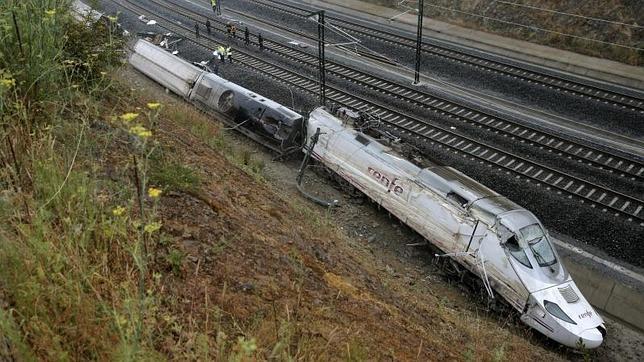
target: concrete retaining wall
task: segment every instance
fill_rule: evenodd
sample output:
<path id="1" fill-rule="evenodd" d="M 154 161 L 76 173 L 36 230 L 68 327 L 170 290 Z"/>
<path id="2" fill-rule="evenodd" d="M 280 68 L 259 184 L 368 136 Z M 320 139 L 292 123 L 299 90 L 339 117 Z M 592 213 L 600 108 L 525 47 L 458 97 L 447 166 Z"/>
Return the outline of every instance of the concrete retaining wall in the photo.
<path id="1" fill-rule="evenodd" d="M 565 264 L 579 288 L 592 305 L 601 311 L 603 311 L 641 330 L 644 330 L 644 295 L 641 290 L 633 286 L 626 285 L 615 278 L 608 273 L 602 272 L 568 260 L 564 260 Z"/>

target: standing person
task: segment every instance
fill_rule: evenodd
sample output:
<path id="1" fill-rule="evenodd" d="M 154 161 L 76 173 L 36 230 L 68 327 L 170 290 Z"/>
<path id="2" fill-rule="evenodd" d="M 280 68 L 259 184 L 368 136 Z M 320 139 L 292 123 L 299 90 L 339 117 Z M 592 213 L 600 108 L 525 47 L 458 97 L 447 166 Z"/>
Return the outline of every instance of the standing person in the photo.
<path id="1" fill-rule="evenodd" d="M 195 22 L 195 26 L 194 24 L 196 37 L 198 40 L 200 37 L 199 26 L 198 22 Z"/>
<path id="2" fill-rule="evenodd" d="M 213 11 L 215 14 L 216 15 L 221 15 L 221 11 L 220 4 L 221 0 L 211 0 L 211 4 Z"/>
<path id="3" fill-rule="evenodd" d="M 219 46 L 217 52 L 218 50 L 218 53 L 221 63 L 223 63 L 225 62 L 226 50 L 223 46 Z"/>
<path id="4" fill-rule="evenodd" d="M 244 42 L 246 46 L 248 46 L 250 42 L 249 34 L 249 30 L 247 26 L 246 25 L 244 32 Z"/>
<path id="5" fill-rule="evenodd" d="M 263 42 L 263 38 L 260 32 L 258 35 L 258 40 L 260 51 L 263 51 L 264 47 Z"/>
<path id="6" fill-rule="evenodd" d="M 206 22 L 207 33 L 210 35 L 211 33 L 211 24 L 209 20 L 209 18 Z"/>
<path id="7" fill-rule="evenodd" d="M 231 27 L 231 31 L 233 39 L 236 39 L 236 28 L 235 24 L 232 24 Z"/>
<path id="8" fill-rule="evenodd" d="M 207 70 L 215 74 L 218 74 L 219 70 L 219 65 L 217 61 L 218 53 L 216 50 L 214 53 L 213 51 L 213 56 L 206 64 Z"/>
<path id="9" fill-rule="evenodd" d="M 230 46 L 228 48 L 227 46 L 226 53 L 227 55 L 230 63 L 232 63 L 233 62 L 232 57 L 232 50 Z"/>

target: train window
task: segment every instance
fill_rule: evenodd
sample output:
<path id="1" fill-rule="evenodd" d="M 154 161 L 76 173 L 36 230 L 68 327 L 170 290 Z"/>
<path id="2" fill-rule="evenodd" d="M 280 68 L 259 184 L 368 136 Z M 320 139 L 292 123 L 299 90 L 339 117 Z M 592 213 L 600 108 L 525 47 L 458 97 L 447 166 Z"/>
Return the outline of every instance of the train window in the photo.
<path id="1" fill-rule="evenodd" d="M 465 198 L 461 196 L 454 192 L 450 192 L 447 194 L 447 198 L 450 200 L 451 200 L 460 206 L 460 207 L 465 208 L 468 202 Z"/>
<path id="2" fill-rule="evenodd" d="M 523 228 L 520 231 L 522 237 L 528 244 L 538 264 L 543 267 L 554 265 L 557 261 L 554 252 L 541 227 L 537 223 Z"/>
<path id="3" fill-rule="evenodd" d="M 366 146 L 367 145 L 370 143 L 370 140 L 361 134 L 357 134 L 355 138 L 357 141 Z"/>
<path id="4" fill-rule="evenodd" d="M 516 237 L 517 236 L 512 236 L 507 240 L 505 244 L 508 250 L 513 257 L 523 265 L 527 267 L 532 269 L 532 266 L 524 250 L 520 246 Z"/>

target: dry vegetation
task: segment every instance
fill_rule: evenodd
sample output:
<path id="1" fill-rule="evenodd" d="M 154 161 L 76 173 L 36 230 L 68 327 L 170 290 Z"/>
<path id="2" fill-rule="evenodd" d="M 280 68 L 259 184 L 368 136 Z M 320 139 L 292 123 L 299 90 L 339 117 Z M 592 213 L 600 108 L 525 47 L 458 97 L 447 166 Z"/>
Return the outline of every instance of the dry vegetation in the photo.
<path id="1" fill-rule="evenodd" d="M 537 43 L 592 56 L 610 59 L 637 66 L 644 64 L 644 51 L 601 43 L 608 42 L 635 48 L 644 48 L 644 9 L 644 2 L 627 0 L 554 1 L 550 0 L 523 0 L 500 2 L 489 0 L 462 0 L 456 1 L 436 0 L 425 2 L 425 13 L 428 17 L 466 27 Z M 542 9 L 546 9 L 598 19 L 640 26 L 635 27 L 593 20 L 507 4 L 510 3 L 523 4 Z M 365 0 L 365 1 L 393 7 L 398 6 L 399 0 Z M 549 30 L 549 32 L 517 26 L 509 23 L 521 24 Z M 467 13 L 483 15 L 489 19 L 468 15 Z M 588 38 L 596 41 L 585 40 L 578 37 Z M 501 18 L 504 22 L 492 20 Z M 568 34 L 576 37 L 562 35 Z"/>
<path id="2" fill-rule="evenodd" d="M 119 54 L 107 25 L 88 30 L 72 22 L 61 7 L 52 13 L 47 1 L 9 1 L 0 6 L 3 24 L 11 24 L 11 9 L 23 34 L 20 42 L 14 32 L 2 33 L 2 54 L 28 47 L 30 53 L 2 63 L 0 157 L 0 360 L 290 360 L 360 360 L 389 359 L 412 360 L 553 360 L 558 356 L 528 342 L 524 334 L 471 310 L 453 307 L 449 290 L 428 283 L 406 284 L 387 271 L 386 265 L 369 251 L 360 248 L 330 223 L 323 212 L 263 181 L 263 164 L 235 147 L 212 120 L 167 96 L 141 92 L 126 70 L 112 71 Z M 52 32 L 50 42 L 34 41 L 47 30 Z M 47 76 L 39 76 L 29 68 L 38 65 Z M 43 21 L 36 19 L 28 14 L 47 14 Z M 56 43 L 53 38 L 65 35 L 67 42 Z"/>

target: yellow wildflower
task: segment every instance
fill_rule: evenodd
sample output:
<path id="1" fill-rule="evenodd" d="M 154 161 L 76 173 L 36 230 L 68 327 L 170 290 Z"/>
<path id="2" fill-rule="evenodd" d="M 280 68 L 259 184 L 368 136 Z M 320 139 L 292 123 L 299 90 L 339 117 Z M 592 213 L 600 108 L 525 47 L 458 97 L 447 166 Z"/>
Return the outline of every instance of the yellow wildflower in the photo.
<path id="1" fill-rule="evenodd" d="M 53 17 L 56 13 L 56 9 L 49 9 L 51 10 L 46 10 L 45 13 L 47 17 Z"/>
<path id="2" fill-rule="evenodd" d="M 125 316 L 118 314 L 117 313 L 115 320 L 116 318 L 116 322 L 119 327 L 123 327 L 127 325 L 128 321 L 128 320 Z"/>
<path id="3" fill-rule="evenodd" d="M 112 23 L 116 23 L 118 19 L 117 16 L 109 16 L 107 17 Z"/>
<path id="4" fill-rule="evenodd" d="M 151 103 L 147 103 L 147 107 L 152 110 L 155 110 L 161 107 L 162 105 L 159 103 L 153 102 Z"/>
<path id="5" fill-rule="evenodd" d="M 126 210 L 125 207 L 119 206 L 112 210 L 112 214 L 115 216 L 122 216 Z"/>
<path id="6" fill-rule="evenodd" d="M 139 114 L 137 113 L 133 113 L 129 112 L 131 113 L 126 113 L 120 116 L 121 120 L 122 120 L 125 122 L 129 122 L 137 118 Z"/>
<path id="7" fill-rule="evenodd" d="M 146 225 L 145 224 L 144 231 L 151 234 L 159 230 L 161 230 L 160 229 L 162 225 L 160 222 L 153 222 Z"/>
<path id="8" fill-rule="evenodd" d="M 155 188 L 152 187 L 148 189 L 148 196 L 152 198 L 157 198 L 162 194 L 162 190 Z"/>
<path id="9" fill-rule="evenodd" d="M 10 88 L 13 86 L 15 86 L 15 79 L 11 78 L 2 78 L 4 79 L 0 79 L 0 85 L 4 86 L 2 87 Z"/>
<path id="10" fill-rule="evenodd" d="M 151 136 L 152 136 L 152 132 L 144 127 L 139 125 L 130 128 L 129 131 L 130 133 L 142 138 L 147 138 Z"/>

